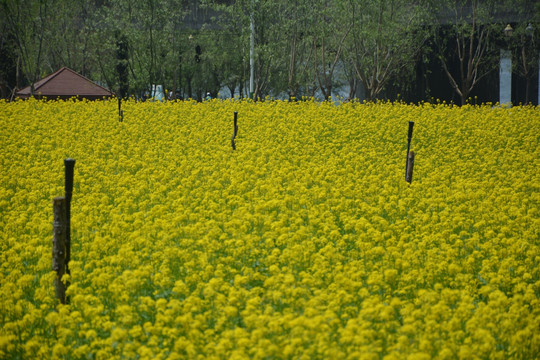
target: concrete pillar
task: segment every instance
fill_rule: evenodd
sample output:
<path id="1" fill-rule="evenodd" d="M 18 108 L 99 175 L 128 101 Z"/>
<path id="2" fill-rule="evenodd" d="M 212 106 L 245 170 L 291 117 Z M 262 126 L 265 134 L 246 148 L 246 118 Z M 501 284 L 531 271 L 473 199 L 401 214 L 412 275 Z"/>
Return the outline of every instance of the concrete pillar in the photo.
<path id="1" fill-rule="evenodd" d="M 501 49 L 500 54 L 500 78 L 499 97 L 499 101 L 500 105 L 506 105 L 511 106 L 512 83 L 511 84 L 512 76 L 512 67 L 511 52 L 508 50 Z"/>

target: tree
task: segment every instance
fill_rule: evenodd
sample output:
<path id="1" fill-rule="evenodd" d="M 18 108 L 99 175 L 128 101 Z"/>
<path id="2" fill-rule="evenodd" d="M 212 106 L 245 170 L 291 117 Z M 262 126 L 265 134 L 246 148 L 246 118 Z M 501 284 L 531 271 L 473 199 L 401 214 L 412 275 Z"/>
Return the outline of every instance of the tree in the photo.
<path id="1" fill-rule="evenodd" d="M 280 31 L 276 33 L 277 38 L 273 39 L 279 43 L 278 45 L 280 54 L 286 54 L 279 64 L 283 67 L 286 77 L 286 83 L 282 82 L 278 84 L 274 83 L 274 87 L 277 86 L 280 91 L 286 91 L 290 100 L 298 98 L 303 93 L 310 93 L 305 84 L 314 79 L 313 66 L 312 62 L 314 58 L 313 39 L 317 31 L 316 11 L 313 5 L 313 1 L 303 0 L 296 0 L 292 1 L 282 0 L 275 2 L 276 6 L 275 13 L 275 24 L 279 27 Z"/>
<path id="2" fill-rule="evenodd" d="M 89 50 L 87 54 L 88 61 L 89 73 L 95 80 L 99 79 L 100 83 L 111 89 L 116 89 L 118 77 L 116 67 L 117 63 L 116 54 L 117 49 L 116 40 L 116 35 L 120 34 L 120 30 L 115 31 L 113 24 L 110 23 L 108 18 L 109 9 L 105 6 L 96 7 L 93 12 L 89 14 L 85 29 L 88 33 L 88 46 Z M 129 65 L 128 60 L 128 69 L 131 69 Z"/>
<path id="3" fill-rule="evenodd" d="M 51 8 L 48 25 L 45 30 L 46 45 L 43 52 L 44 58 L 43 66 L 47 73 L 53 72 L 64 66 L 71 68 L 79 72 L 85 76 L 89 76 L 91 67 L 89 54 L 91 50 L 89 46 L 90 33 L 87 28 L 88 23 L 91 19 L 90 15 L 94 12 L 95 8 L 92 2 L 80 0 L 71 1 L 61 0 L 57 0 L 50 3 Z"/>
<path id="4" fill-rule="evenodd" d="M 165 35 L 168 40 L 167 45 L 168 49 L 169 49 L 164 67 L 165 73 L 168 74 L 168 79 L 173 83 L 167 88 L 172 90 L 172 99 L 177 99 L 177 91 L 181 88 L 182 66 L 182 53 L 185 48 L 186 36 L 182 32 L 182 21 L 187 12 L 184 7 L 181 1 L 169 1 L 167 12 L 169 14 L 168 21 L 165 28 Z"/>
<path id="5" fill-rule="evenodd" d="M 18 70 L 18 58 L 16 55 L 16 45 L 12 34 L 10 34 L 7 28 L 8 27 L 7 23 L 2 21 L 1 23 L 3 24 L 0 28 L 0 98 L 12 98 L 16 89 Z"/>
<path id="6" fill-rule="evenodd" d="M 513 57 L 515 60 L 513 68 L 518 75 L 525 79 L 525 103 L 527 104 L 531 101 L 530 94 L 531 85 L 533 77 L 537 74 L 538 68 L 538 63 L 539 49 L 537 43 L 538 39 L 535 35 L 535 27 L 530 23 L 517 25 L 514 31 L 513 37 L 518 40 L 513 43 L 512 49 Z"/>
<path id="7" fill-rule="evenodd" d="M 126 98 L 129 92 L 128 67 L 128 41 L 125 35 L 118 32 L 116 35 L 116 47 L 117 45 L 116 54 L 117 60 L 116 71 L 118 79 L 118 92 L 117 97 L 120 99 Z"/>
<path id="8" fill-rule="evenodd" d="M 525 80 L 524 102 L 527 104 L 531 102 L 531 88 L 532 80 L 538 73 L 538 69 L 540 46 L 540 2 L 536 2 L 529 0 L 515 0 L 510 8 L 515 12 L 513 18 L 520 19 L 518 23 L 513 23 L 513 28 L 512 35 L 508 37 L 505 45 L 511 50 L 513 60 L 513 72 Z"/>
<path id="9" fill-rule="evenodd" d="M 135 1 L 131 2 L 119 1 L 118 8 L 127 15 L 123 17 L 122 25 L 127 29 L 126 34 L 129 43 L 132 44 L 129 48 L 130 52 L 130 63 L 133 69 L 133 80 L 134 87 L 138 92 L 147 91 L 151 93 L 153 84 L 163 84 L 164 78 L 162 70 L 165 66 L 167 57 L 168 48 L 166 44 L 167 40 L 167 36 L 162 36 L 166 28 L 167 19 L 166 4 L 164 0 L 148 0 L 144 1 Z"/>
<path id="10" fill-rule="evenodd" d="M 347 63 L 352 65 L 356 74 L 364 86 L 368 100 L 375 100 L 387 84 L 390 79 L 394 78 L 405 69 L 412 69 L 419 53 L 427 38 L 427 33 L 423 24 L 425 17 L 424 2 L 420 1 L 374 0 L 367 1 L 353 0 L 347 0 L 342 8 L 348 21 L 352 24 L 351 34 L 347 41 L 346 53 Z"/>
<path id="11" fill-rule="evenodd" d="M 205 74 L 203 82 L 205 87 L 204 91 L 209 93 L 213 97 L 217 97 L 219 90 L 223 87 L 227 87 L 231 97 L 235 96 L 236 89 L 242 85 L 246 78 L 249 69 L 244 69 L 244 57 L 243 52 L 245 47 L 240 40 L 240 32 L 236 33 L 216 29 L 214 25 L 203 26 L 200 36 L 204 49 L 205 49 L 201 60 L 201 65 L 203 73 Z"/>
<path id="12" fill-rule="evenodd" d="M 436 40 L 438 55 L 445 73 L 452 87 L 459 97 L 462 105 L 466 103 L 470 93 L 480 80 L 492 71 L 497 68 L 498 53 L 495 46 L 491 46 L 497 35 L 501 24 L 494 21 L 497 10 L 497 1 L 491 0 L 480 1 L 476 0 L 451 0 L 435 4 L 433 13 L 440 15 L 434 18 L 438 25 Z M 451 64 L 454 59 L 457 63 L 457 69 L 452 68 Z M 447 55 L 454 53 L 454 57 Z"/>
<path id="13" fill-rule="evenodd" d="M 283 79 L 286 79 L 282 43 L 284 29 L 281 27 L 283 23 L 282 2 L 267 0 L 240 0 L 224 4 L 219 1 L 208 1 L 204 3 L 222 14 L 216 20 L 216 25 L 220 30 L 231 35 L 235 44 L 235 52 L 242 58 L 242 72 L 234 76 L 242 80 L 247 80 L 248 76 L 244 75 L 246 70 L 249 70 L 249 48 L 251 31 L 250 24 L 253 18 L 255 43 L 254 48 L 254 89 L 253 94 L 254 98 L 263 97 L 271 91 L 278 93 L 285 88 Z M 230 52 L 223 55 L 230 57 Z M 240 63 L 236 61 L 236 67 Z"/>
<path id="14" fill-rule="evenodd" d="M 325 99 L 331 99 L 332 92 L 334 85 L 334 78 L 337 66 L 341 58 L 346 40 L 352 29 L 352 22 L 340 18 L 341 13 L 338 8 L 339 2 L 335 3 L 324 0 L 320 0 L 311 3 L 315 10 L 315 14 L 317 22 L 316 32 L 314 32 L 312 44 L 314 57 L 313 62 L 315 78 L 317 84 Z"/>
<path id="15" fill-rule="evenodd" d="M 18 58 L 17 65 L 21 67 L 23 73 L 27 81 L 31 87 L 31 93 L 34 94 L 34 83 L 40 78 L 45 42 L 45 32 L 49 23 L 49 1 L 45 0 L 36 1 L 10 0 L 2 0 L 1 4 L 2 8 L 2 20 L 8 24 L 8 34 L 14 41 Z M 21 79 L 17 78 L 17 88 L 21 87 Z"/>

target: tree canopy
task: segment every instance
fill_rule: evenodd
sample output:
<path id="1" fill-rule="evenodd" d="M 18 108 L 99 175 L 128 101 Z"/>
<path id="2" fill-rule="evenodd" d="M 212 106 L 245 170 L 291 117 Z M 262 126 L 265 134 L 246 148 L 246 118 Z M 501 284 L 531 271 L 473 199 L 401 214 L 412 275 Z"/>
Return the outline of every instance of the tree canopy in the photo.
<path id="1" fill-rule="evenodd" d="M 146 0 L 142 1 L 126 0 L 0 0 L 0 52 L 3 56 L 0 83 L 3 98 L 11 96 L 16 89 L 33 83 L 63 66 L 67 66 L 111 89 L 122 97 L 151 95 L 152 84 L 162 84 L 172 98 L 189 98 L 202 99 L 208 94 L 215 97 L 220 91 L 232 96 L 249 96 L 248 82 L 250 75 L 250 38 L 253 24 L 254 51 L 253 55 L 254 97 L 277 96 L 299 99 L 303 96 L 329 98 L 341 88 L 350 88 L 349 97 L 355 97 L 360 83 L 368 100 L 384 99 L 392 91 L 406 92 L 410 87 L 409 82 L 418 77 L 418 65 L 428 57 L 438 59 L 439 71 L 444 73 L 450 87 L 463 104 L 481 80 L 497 68 L 498 50 L 503 44 L 501 27 L 512 21 L 518 39 L 510 46 L 516 57 L 515 72 L 530 83 L 538 71 L 539 25 L 537 1 L 521 0 L 512 7 L 508 1 L 432 0 L 309 0 Z"/>

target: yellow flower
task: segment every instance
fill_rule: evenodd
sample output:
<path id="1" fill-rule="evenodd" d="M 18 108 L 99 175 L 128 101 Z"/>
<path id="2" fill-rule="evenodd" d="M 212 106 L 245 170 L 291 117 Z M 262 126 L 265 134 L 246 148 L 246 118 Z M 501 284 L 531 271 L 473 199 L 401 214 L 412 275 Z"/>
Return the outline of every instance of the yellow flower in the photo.
<path id="1" fill-rule="evenodd" d="M 365 103 L 321 104 L 309 98 L 301 102 L 267 101 L 228 101 L 148 103 L 125 101 L 125 121 L 119 124 L 114 102 L 47 102 L 32 100 L 0 103 L 0 163 L 0 211 L 2 266 L 10 271 L 0 272 L 0 358 L 86 357 L 89 352 L 99 359 L 120 358 L 385 358 L 531 358 L 540 341 L 537 335 L 540 248 L 537 239 L 538 197 L 536 193 L 540 113 L 536 107 L 449 106 L 442 104 Z M 77 159 L 72 204 L 72 247 L 67 305 L 60 305 L 53 286 L 56 273 L 51 270 L 52 198 L 64 194 L 63 158 Z M 416 121 L 411 147 L 416 154 L 413 183 L 404 182 L 407 121 Z M 230 145 L 233 111 L 239 111 L 239 129 L 234 152 Z"/>

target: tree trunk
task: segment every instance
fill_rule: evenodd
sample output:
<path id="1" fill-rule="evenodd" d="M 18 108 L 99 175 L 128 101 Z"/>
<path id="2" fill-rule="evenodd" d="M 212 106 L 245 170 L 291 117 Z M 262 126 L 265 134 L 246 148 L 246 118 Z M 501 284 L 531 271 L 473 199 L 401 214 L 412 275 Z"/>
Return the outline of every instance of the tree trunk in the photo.
<path id="1" fill-rule="evenodd" d="M 529 97 L 530 87 L 531 81 L 530 76 L 527 76 L 526 81 L 525 99 L 525 103 L 526 105 L 529 104 Z M 540 89 L 540 86 L 539 87 Z"/>
<path id="2" fill-rule="evenodd" d="M 190 77 L 188 78 L 186 78 L 188 94 L 188 98 L 191 99 L 193 98 L 192 85 L 192 78 Z"/>

